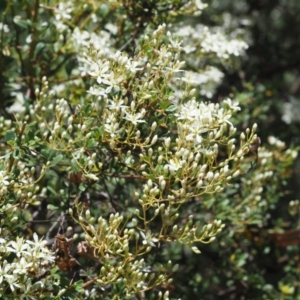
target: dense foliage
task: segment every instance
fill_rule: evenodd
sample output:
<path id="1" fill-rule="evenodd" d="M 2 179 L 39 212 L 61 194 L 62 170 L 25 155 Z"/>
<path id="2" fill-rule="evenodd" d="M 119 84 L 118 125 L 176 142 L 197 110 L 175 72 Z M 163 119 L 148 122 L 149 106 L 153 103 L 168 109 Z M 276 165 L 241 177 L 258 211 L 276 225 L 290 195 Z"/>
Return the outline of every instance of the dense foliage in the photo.
<path id="1" fill-rule="evenodd" d="M 276 100 L 298 74 L 285 59 L 278 59 L 276 68 L 284 71 L 284 80 L 276 73 L 259 69 L 260 61 L 272 60 L 272 55 L 256 50 L 260 47 L 258 29 L 268 17 L 264 9 L 251 2 L 212 1 L 208 7 L 199 0 L 191 1 L 164 0 L 158 1 L 105 1 L 5 0 L 0 3 L 1 20 L 0 25 L 0 95 L 1 99 L 0 136 L 1 151 L 0 170 L 0 299 L 281 299 L 298 299 L 300 291 L 299 272 L 299 230 L 300 204 L 293 190 L 293 168 L 298 154 L 296 118 L 290 108 L 297 99 L 297 86 L 286 95 L 288 101 L 282 106 Z M 285 26 L 285 13 L 298 9 L 296 1 L 272 1 L 273 26 L 280 32 Z M 282 35 L 265 31 L 266 41 L 271 42 Z M 279 131 L 290 126 L 290 133 Z M 286 55 L 283 46 L 277 52 Z M 265 14 L 258 18 L 260 9 Z"/>

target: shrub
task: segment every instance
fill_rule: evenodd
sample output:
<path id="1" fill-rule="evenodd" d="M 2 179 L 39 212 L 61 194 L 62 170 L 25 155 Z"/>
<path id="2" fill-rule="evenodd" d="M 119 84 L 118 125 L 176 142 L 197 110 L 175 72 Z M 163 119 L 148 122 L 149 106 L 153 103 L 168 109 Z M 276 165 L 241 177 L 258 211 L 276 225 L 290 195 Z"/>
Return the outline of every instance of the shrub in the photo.
<path id="1" fill-rule="evenodd" d="M 189 25 L 185 13 L 196 19 L 205 5 L 200 2 L 162 1 L 121 1 L 100 3 L 75 1 L 45 2 L 9 1 L 2 4 L 1 43 L 2 54 L 0 63 L 3 68 L 0 90 L 2 99 L 0 176 L 1 226 L 0 293 L 2 298 L 39 299 L 110 299 L 160 298 L 168 299 L 173 288 L 175 297 L 222 293 L 224 280 L 229 287 L 235 282 L 255 282 L 253 292 L 279 296 L 278 292 L 253 270 L 241 269 L 256 254 L 249 252 L 252 229 L 267 225 L 269 217 L 266 212 L 275 207 L 280 195 L 281 179 L 290 177 L 287 171 L 297 155 L 296 149 L 285 149 L 285 144 L 274 137 L 269 137 L 269 145 L 261 147 L 256 124 L 238 132 L 238 121 L 243 119 L 243 111 L 238 102 L 229 97 L 217 103 L 209 102 L 222 78 L 221 65 L 230 68 L 248 46 L 240 39 L 230 40 L 223 32 L 198 25 L 199 34 Z M 211 247 L 225 257 L 218 272 L 201 267 L 188 282 L 177 270 L 190 270 L 194 265 L 180 261 L 180 257 L 190 257 L 193 262 Z M 291 295 L 294 289 L 282 281 L 282 285 Z M 235 240 L 245 243 L 242 249 L 238 247 Z M 198 279 L 204 283 L 198 287 L 194 286 Z M 177 277 L 177 283 L 172 283 L 173 277 Z M 212 277 L 201 278 L 206 273 Z"/>

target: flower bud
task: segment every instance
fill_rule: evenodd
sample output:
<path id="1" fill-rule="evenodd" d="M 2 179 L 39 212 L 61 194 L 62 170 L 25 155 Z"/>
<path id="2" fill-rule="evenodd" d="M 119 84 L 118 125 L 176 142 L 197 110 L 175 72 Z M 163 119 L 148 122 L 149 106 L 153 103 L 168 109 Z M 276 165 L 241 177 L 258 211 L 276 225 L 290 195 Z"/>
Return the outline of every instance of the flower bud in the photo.
<path id="1" fill-rule="evenodd" d="M 170 147 L 170 143 L 171 141 L 170 137 L 166 138 L 164 140 L 165 147 L 168 149 Z"/>
<path id="2" fill-rule="evenodd" d="M 151 127 L 151 131 L 154 131 L 155 130 L 157 126 L 157 122 L 153 122 Z"/>
<path id="3" fill-rule="evenodd" d="M 158 138 L 158 137 L 159 136 L 155 135 L 152 140 L 151 143 L 151 145 L 153 145 L 157 142 Z"/>

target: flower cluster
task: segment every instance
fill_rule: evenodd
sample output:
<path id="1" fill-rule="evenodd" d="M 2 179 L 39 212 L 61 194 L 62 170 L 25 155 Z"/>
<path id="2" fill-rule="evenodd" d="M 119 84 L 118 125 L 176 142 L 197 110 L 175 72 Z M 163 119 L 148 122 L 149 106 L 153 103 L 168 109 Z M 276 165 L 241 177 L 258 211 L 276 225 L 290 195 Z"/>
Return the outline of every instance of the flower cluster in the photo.
<path id="1" fill-rule="evenodd" d="M 190 26 L 182 27 L 178 30 L 177 34 L 180 38 L 184 39 L 187 43 L 185 43 L 186 47 L 182 49 L 186 52 L 189 53 L 196 50 L 192 45 L 199 45 L 201 53 L 209 53 L 214 54 L 218 57 L 224 59 L 228 59 L 232 55 L 238 56 L 244 53 L 248 46 L 243 40 L 234 39 L 230 39 L 222 32 L 220 28 L 216 28 L 215 32 L 207 27 L 202 25 L 198 25 L 194 28 Z M 190 42 L 185 38 L 188 36 Z"/>
<path id="2" fill-rule="evenodd" d="M 233 57 L 243 55 L 248 46 L 245 42 L 237 37 L 233 38 L 224 32 L 224 28 L 209 28 L 202 25 L 198 25 L 195 27 L 189 26 L 183 26 L 172 28 L 173 34 L 182 40 L 182 45 L 183 57 L 187 64 L 194 71 L 190 71 L 186 77 L 189 83 L 198 87 L 201 95 L 211 98 L 214 94 L 215 90 L 220 83 L 224 75 L 216 66 L 211 66 L 210 62 L 210 58 L 221 61 L 223 67 L 229 66 Z"/>
<path id="3" fill-rule="evenodd" d="M 54 23 L 58 31 L 61 32 L 65 31 L 68 27 L 66 23 L 64 22 L 71 19 L 71 16 L 74 9 L 73 3 L 70 0 L 68 3 L 60 2 L 54 11 L 55 13 L 55 19 L 56 21 Z"/>
<path id="4" fill-rule="evenodd" d="M 216 204 L 216 216 L 223 219 L 228 219 L 234 222 L 238 227 L 244 227 L 246 223 L 242 220 L 247 220 L 247 224 L 254 224 L 261 223 L 266 211 L 275 208 L 275 204 L 281 195 L 275 187 L 279 185 L 288 176 L 284 172 L 284 167 L 291 165 L 297 156 L 297 151 L 293 149 L 285 149 L 285 143 L 270 135 L 268 141 L 269 145 L 258 148 L 256 161 L 249 165 L 246 160 L 237 162 L 241 171 L 244 176 L 240 178 L 240 183 L 235 186 L 233 185 L 230 191 L 225 190 L 217 200 L 214 195 L 206 195 L 202 205 L 205 207 Z M 231 203 L 235 204 L 231 207 L 227 207 L 230 199 Z M 232 168 L 235 168 L 235 161 Z"/>
<path id="5" fill-rule="evenodd" d="M 220 70 L 215 67 L 210 66 L 205 69 L 202 73 L 200 72 L 195 72 L 191 71 L 187 72 L 186 77 L 182 79 L 186 82 L 187 82 L 193 86 L 199 87 L 200 91 L 200 94 L 208 98 L 212 97 L 216 87 L 220 84 L 224 76 L 224 75 Z"/>
<path id="6" fill-rule="evenodd" d="M 143 291 L 166 282 L 167 278 L 163 273 L 150 282 L 148 274 L 156 272 L 146 263 L 137 269 L 138 257 L 151 251 L 163 242 L 176 241 L 187 245 L 193 250 L 198 252 L 194 244 L 198 242 L 211 243 L 224 227 L 220 221 L 216 220 L 207 225 L 192 221 L 192 214 L 185 218 L 186 226 L 176 226 L 179 216 L 179 210 L 192 198 L 199 200 L 204 195 L 211 193 L 220 193 L 231 180 L 240 174 L 239 167 L 232 168 L 232 162 L 240 163 L 248 153 L 250 144 L 256 139 L 256 125 L 241 135 L 239 150 L 234 136 L 236 129 L 232 122 L 232 116 L 240 111 L 238 103 L 230 99 L 226 99 L 220 104 L 196 101 L 197 90 L 193 86 L 188 73 L 183 70 L 184 62 L 179 60 L 182 43 L 167 32 L 166 25 L 162 25 L 150 35 L 146 35 L 141 38 L 134 55 L 130 56 L 124 52 L 108 52 L 91 43 L 87 45 L 87 35 L 83 37 L 83 42 L 77 41 L 80 49 L 86 46 L 85 54 L 80 54 L 81 71 L 88 75 L 94 83 L 87 91 L 85 100 L 76 106 L 64 98 L 54 99 L 54 92 L 49 92 L 47 79 L 43 77 L 41 90 L 36 90 L 37 102 L 29 107 L 30 118 L 38 122 L 38 129 L 33 141 L 44 146 L 56 158 L 47 163 L 39 176 L 47 176 L 48 170 L 57 165 L 68 174 L 72 169 L 79 173 L 81 188 L 90 184 L 94 186 L 95 191 L 103 189 L 101 182 L 105 176 L 114 176 L 111 185 L 118 184 L 122 177 L 131 176 L 140 179 L 130 197 L 134 216 L 125 216 L 115 213 L 107 221 L 103 216 L 96 221 L 78 200 L 74 201 L 76 213 L 69 212 L 85 233 L 86 240 L 103 266 L 99 276 L 95 275 L 95 285 L 104 286 L 115 283 L 125 287 L 128 294 L 136 293 L 134 286 L 138 286 Z M 29 170 L 32 175 L 35 170 L 28 169 L 21 161 L 16 164 L 24 176 Z M 21 180 L 16 188 L 33 184 L 33 176 L 29 176 L 25 183 Z M 152 224 L 155 219 L 162 225 L 161 231 L 153 230 Z M 171 101 L 178 87 L 182 90 L 178 101 Z M 198 86 L 207 85 L 205 78 L 199 78 Z M 31 204 L 32 195 L 27 195 L 26 204 Z M 213 74 L 217 69 L 206 69 Z M 74 37 L 81 32 L 73 31 Z M 118 173 L 119 178 L 111 174 Z"/>
<path id="7" fill-rule="evenodd" d="M 0 238 L 0 289 L 0 293 L 1 297 L 5 297 L 6 293 L 19 299 L 39 299 L 38 292 L 48 290 L 48 295 L 50 296 L 53 289 L 53 285 L 57 285 L 60 283 L 52 279 L 50 281 L 47 277 L 47 272 L 54 263 L 55 257 L 52 252 L 48 250 L 45 246 L 47 242 L 39 239 L 36 233 L 34 233 L 32 241 L 17 237 L 16 240 L 7 240 L 1 237 Z M 35 293 L 37 297 L 33 297 Z"/>
<path id="8" fill-rule="evenodd" d="M 144 259 L 139 259 L 138 257 L 149 252 L 158 240 L 151 235 L 151 232 L 140 232 L 134 228 L 122 230 L 125 221 L 122 215 L 118 213 L 110 215 L 108 221 L 101 217 L 98 218 L 97 222 L 88 209 L 77 221 L 73 214 L 73 209 L 68 211 L 75 221 L 80 223 L 85 233 L 85 238 L 90 248 L 94 249 L 93 257 L 101 259 L 102 265 L 100 273 L 103 275 L 96 280 L 96 284 L 101 286 L 108 285 L 112 283 L 120 285 L 124 290 L 125 296 L 131 296 L 138 292 L 149 290 L 167 281 L 167 277 L 161 273 L 157 278 L 155 275 L 155 267 L 147 265 Z M 131 225 L 136 225 L 136 220 L 132 219 Z M 133 242 L 137 245 L 133 248 L 129 246 Z"/>

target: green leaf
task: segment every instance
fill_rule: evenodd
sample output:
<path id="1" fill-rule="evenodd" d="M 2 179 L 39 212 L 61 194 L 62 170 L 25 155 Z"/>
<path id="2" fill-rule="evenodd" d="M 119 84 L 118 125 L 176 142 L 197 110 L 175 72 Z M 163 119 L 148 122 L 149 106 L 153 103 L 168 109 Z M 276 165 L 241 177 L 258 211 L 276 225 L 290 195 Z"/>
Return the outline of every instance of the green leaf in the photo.
<path id="1" fill-rule="evenodd" d="M 35 140 L 31 140 L 28 142 L 28 146 L 35 146 L 37 143 L 37 141 Z M 40 139 L 39 138 L 39 140 L 40 140 Z"/>
<path id="2" fill-rule="evenodd" d="M 20 149 L 18 148 L 16 149 L 15 149 L 13 153 L 13 157 L 16 159 L 19 158 L 20 154 Z"/>
<path id="3" fill-rule="evenodd" d="M 55 211 L 53 210 L 58 210 L 58 207 L 51 204 L 48 204 L 47 207 L 48 211 L 49 210 Z"/>
<path id="4" fill-rule="evenodd" d="M 84 109 L 84 113 L 87 115 L 91 115 L 90 114 L 92 110 L 91 105 L 86 105 Z"/>
<path id="5" fill-rule="evenodd" d="M 78 164 L 76 160 L 74 159 L 72 159 L 71 162 L 71 167 L 73 172 L 79 172 L 80 170 L 78 166 Z"/>
<path id="6" fill-rule="evenodd" d="M 14 132 L 10 130 L 6 132 L 5 136 L 5 140 L 6 142 L 10 141 L 14 141 L 15 137 L 16 137 L 15 132 Z"/>
<path id="7" fill-rule="evenodd" d="M 57 266 L 54 267 L 50 269 L 50 274 L 52 274 L 52 275 L 58 272 L 58 270 L 59 270 Z"/>
<path id="8" fill-rule="evenodd" d="M 177 106 L 175 105 L 171 105 L 165 110 L 168 112 L 173 112 L 177 110 Z"/>
<path id="9" fill-rule="evenodd" d="M 90 148 L 95 146 L 96 142 L 94 138 L 91 138 L 87 143 L 87 147 Z"/>
<path id="10" fill-rule="evenodd" d="M 79 186 L 79 191 L 83 192 L 84 191 L 86 190 L 86 185 L 82 184 L 80 185 Z"/>
<path id="11" fill-rule="evenodd" d="M 9 146 L 14 147 L 15 146 L 15 142 L 13 140 L 9 140 L 7 143 Z"/>
<path id="12" fill-rule="evenodd" d="M 175 264 L 172 269 L 172 272 L 176 272 L 178 270 L 179 266 L 179 264 Z"/>
<path id="13" fill-rule="evenodd" d="M 51 166 L 55 166 L 56 165 L 63 159 L 63 156 L 64 155 L 60 154 L 56 156 L 51 163 Z"/>
<path id="14" fill-rule="evenodd" d="M 58 196 L 57 192 L 50 186 L 48 184 L 47 188 L 53 195 Z"/>
<path id="15" fill-rule="evenodd" d="M 75 282 L 73 286 L 77 292 L 82 293 L 84 290 L 82 286 L 83 286 L 83 280 L 80 280 L 76 282 L 76 284 Z"/>
<path id="16" fill-rule="evenodd" d="M 29 128 L 36 127 L 34 126 L 38 123 L 36 121 L 32 121 L 34 122 L 31 122 L 26 125 L 26 129 L 28 130 Z"/>
<path id="17" fill-rule="evenodd" d="M 40 43 L 37 43 L 35 50 L 35 54 L 36 56 L 42 54 L 44 49 L 45 49 L 45 44 L 42 42 L 38 42 Z"/>
<path id="18" fill-rule="evenodd" d="M 32 130 L 29 130 L 27 134 L 29 140 L 34 140 L 35 134 Z"/>
<path id="19" fill-rule="evenodd" d="M 16 25 L 18 26 L 26 29 L 31 27 L 32 25 L 32 24 L 31 20 L 27 19 L 28 20 L 22 20 L 20 16 L 15 16 L 13 20 Z"/>

